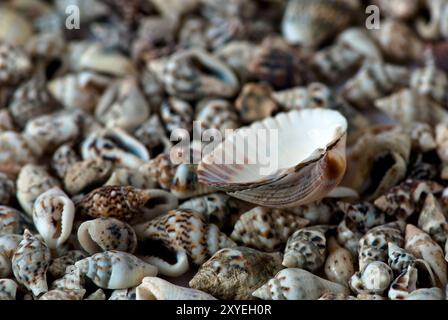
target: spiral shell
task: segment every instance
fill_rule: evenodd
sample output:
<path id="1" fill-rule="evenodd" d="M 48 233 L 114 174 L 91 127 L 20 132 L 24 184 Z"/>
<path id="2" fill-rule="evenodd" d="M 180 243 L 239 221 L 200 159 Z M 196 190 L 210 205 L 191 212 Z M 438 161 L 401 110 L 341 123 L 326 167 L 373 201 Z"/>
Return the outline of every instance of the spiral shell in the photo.
<path id="1" fill-rule="evenodd" d="M 69 238 L 72 228 L 75 215 L 75 207 L 71 199 L 61 190 L 57 187 L 55 187 L 46 191 L 39 196 L 34 203 L 33 212 L 32 212 L 34 224 L 36 228 L 44 240 L 47 246 L 51 249 L 55 249 L 60 246 Z"/>
<path id="2" fill-rule="evenodd" d="M 77 207 L 83 215 L 85 214 L 94 218 L 101 217 L 107 218 L 108 217 L 128 220 L 139 213 L 139 209 L 151 198 L 151 194 L 145 190 L 139 189 L 129 186 L 125 187 L 117 186 L 103 186 L 92 191 L 82 198 L 78 204 L 77 202 Z"/>
<path id="3" fill-rule="evenodd" d="M 405 249 L 411 253 L 417 258 L 425 260 L 430 266 L 438 279 L 439 287 L 445 288 L 447 281 L 447 263 L 444 258 L 443 249 L 427 234 L 411 224 L 406 225 L 405 242 Z"/>
<path id="4" fill-rule="evenodd" d="M 328 241 L 328 249 L 329 253 L 324 266 L 325 275 L 328 280 L 342 285 L 347 286 L 351 277 L 355 272 L 355 263 L 352 255 L 350 251 L 340 246 L 335 238 L 331 237 Z"/>
<path id="5" fill-rule="evenodd" d="M 99 219 L 90 220 L 82 223 L 79 227 L 77 233 L 79 242 L 85 251 L 91 254 L 103 251 L 114 250 L 132 253 L 136 250 L 137 244 L 137 238 L 135 233 L 131 226 L 115 218 L 97 218 Z"/>
<path id="6" fill-rule="evenodd" d="M 358 255 L 359 261 L 359 268 L 361 272 L 372 262 L 387 262 L 388 258 L 388 243 L 391 242 L 401 247 L 404 243 L 404 239 L 403 234 L 405 223 L 401 221 L 396 221 L 372 228 L 363 236 L 359 242 L 359 251 Z"/>
<path id="7" fill-rule="evenodd" d="M 92 256 L 76 262 L 75 266 L 79 268 L 82 274 L 84 274 L 92 280 L 98 287 L 106 289 L 124 289 L 139 285 L 144 277 L 151 276 L 155 276 L 157 273 L 157 268 L 152 265 L 147 263 L 128 253 L 117 251 L 107 251 L 95 254 Z"/>
<path id="8" fill-rule="evenodd" d="M 16 298 L 16 294 L 18 287 L 17 283 L 13 280 L 9 279 L 0 279 L 0 300 L 15 300 Z"/>
<path id="9" fill-rule="evenodd" d="M 313 300 L 317 299 L 326 293 L 343 294 L 348 295 L 349 291 L 346 287 L 321 278 L 305 270 L 293 268 L 288 268 L 282 270 L 273 278 L 261 287 L 253 292 L 253 296 L 265 300 Z"/>
<path id="10" fill-rule="evenodd" d="M 154 277 L 145 277 L 140 285 L 136 289 L 136 300 L 217 300 L 214 297 L 202 291 L 178 286 L 160 278 Z"/>
<path id="11" fill-rule="evenodd" d="M 95 111 L 96 118 L 107 127 L 112 128 L 118 127 L 128 131 L 133 130 L 143 123 L 150 115 L 149 107 L 142 93 L 139 88 L 136 80 L 132 78 L 126 78 L 120 81 L 112 83 L 105 92 L 99 101 Z"/>
<path id="12" fill-rule="evenodd" d="M 393 280 L 393 272 L 391 268 L 385 263 L 380 261 L 373 261 L 366 266 L 363 270 L 354 274 L 350 280 L 350 286 L 352 290 L 358 293 L 378 294 L 381 295 L 388 289 L 390 284 Z"/>
<path id="13" fill-rule="evenodd" d="M 99 159 L 87 159 L 89 160 L 80 161 L 73 164 L 69 166 L 66 170 L 64 177 L 64 188 L 69 194 L 74 195 L 81 193 L 89 189 L 89 187 L 100 185 L 104 183 L 110 176 L 112 171 L 112 167 L 111 163 L 107 161 L 103 161 Z"/>
<path id="14" fill-rule="evenodd" d="M 12 257 L 12 269 L 16 280 L 30 290 L 31 290 L 34 295 L 37 296 L 48 291 L 48 288 L 46 274 L 50 261 L 50 251 L 46 245 L 27 230 L 25 230 L 22 241 L 20 242 L 19 246 Z"/>
<path id="15" fill-rule="evenodd" d="M 282 265 L 288 268 L 297 268 L 315 272 L 323 266 L 327 255 L 325 231 L 327 231 L 327 227 L 323 226 L 314 226 L 312 227 L 306 227 L 295 232 L 288 238 L 284 254 Z"/>
<path id="16" fill-rule="evenodd" d="M 35 201 L 39 195 L 50 189 L 54 187 L 59 187 L 59 182 L 53 177 L 49 174 L 43 166 L 39 166 L 31 164 L 26 164 L 21 170 L 17 179 L 17 198 L 22 208 L 28 215 L 32 215 L 33 206 Z"/>
<path id="17" fill-rule="evenodd" d="M 116 167 L 137 168 L 145 162 L 149 160 L 149 154 L 145 147 L 137 140 L 120 128 L 107 128 L 105 129 L 93 132 L 81 143 L 81 152 L 83 160 L 92 159 L 98 159 L 108 161 L 112 161 Z"/>
<path id="18" fill-rule="evenodd" d="M 154 257 L 150 257 L 145 259 L 159 268 L 159 273 L 174 276 L 184 273 L 188 268 L 188 264 L 182 264 L 186 259 L 185 255 L 191 258 L 192 262 L 198 265 L 202 264 L 211 256 L 220 249 L 235 246 L 235 243 L 224 234 L 220 232 L 217 226 L 212 224 L 208 224 L 204 216 L 194 211 L 186 209 L 170 210 L 167 214 L 144 223 L 133 226 L 136 233 L 139 239 L 156 240 L 161 241 L 168 248 L 178 253 L 178 265 L 170 265 L 160 258 Z M 178 271 L 177 267 L 181 268 Z"/>
<path id="19" fill-rule="evenodd" d="M 236 299 L 238 300 L 253 299 L 252 292 L 263 284 L 276 274 L 281 268 L 281 254 L 277 252 L 273 253 L 267 253 L 245 247 L 233 247 L 219 250 L 207 261 L 201 266 L 196 274 L 189 283 L 191 287 L 208 293 L 220 299 Z"/>
<path id="20" fill-rule="evenodd" d="M 296 230 L 305 227 L 309 221 L 287 210 L 266 208 L 262 207 L 255 207 L 240 216 L 239 220 L 235 223 L 231 238 L 234 240 L 263 251 L 274 251 L 287 241 L 291 234 Z"/>
<path id="21" fill-rule="evenodd" d="M 421 206 L 424 195 L 432 193 L 436 193 L 442 190 L 442 186 L 432 181 L 428 181 L 413 179 L 408 179 L 399 185 L 392 188 L 385 194 L 376 199 L 374 203 L 376 207 L 377 207 L 389 215 L 405 220 L 413 214 L 421 209 Z"/>
<path id="22" fill-rule="evenodd" d="M 0 171 L 8 175 L 14 176 L 18 174 L 23 166 L 29 163 L 36 163 L 36 157 L 27 142 L 22 135 L 13 131 L 5 131 L 0 133 L 0 151 L 2 154 L 2 158 L 0 161 Z"/>

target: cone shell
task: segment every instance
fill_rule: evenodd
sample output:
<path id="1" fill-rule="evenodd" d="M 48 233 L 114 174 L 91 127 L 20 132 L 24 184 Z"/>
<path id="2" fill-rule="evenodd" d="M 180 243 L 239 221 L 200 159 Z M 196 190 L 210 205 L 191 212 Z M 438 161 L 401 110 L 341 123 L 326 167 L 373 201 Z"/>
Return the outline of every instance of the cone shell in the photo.
<path id="1" fill-rule="evenodd" d="M 338 112 L 321 109 L 309 109 L 278 114 L 275 118 L 269 118 L 261 122 L 254 123 L 249 127 L 240 130 L 220 144 L 210 153 L 204 157 L 198 167 L 198 175 L 200 182 L 223 189 L 236 198 L 260 205 L 274 207 L 290 207 L 313 202 L 322 198 L 340 182 L 345 171 L 345 133 L 347 126 L 346 120 Z M 242 159 L 244 151 L 237 147 L 243 141 L 264 141 L 266 146 L 266 130 L 275 130 L 278 134 L 277 149 L 271 152 L 280 154 L 276 168 L 266 170 L 257 159 L 244 159 L 244 164 L 220 164 L 224 154 L 236 155 L 237 162 Z M 256 150 L 251 150 L 249 156 L 255 157 Z M 269 159 L 273 165 L 275 155 Z M 314 130 L 319 130 L 319 134 L 313 134 Z M 259 132 L 265 132 L 264 137 Z M 237 152 L 233 152 L 235 145 Z"/>
<path id="2" fill-rule="evenodd" d="M 99 253 L 75 263 L 76 267 L 80 268 L 81 272 L 91 279 L 98 287 L 106 289 L 124 289 L 139 285 L 145 276 L 155 276 L 157 273 L 157 268 L 139 259 L 131 254 L 118 251 L 107 251 L 105 252 Z"/>
<path id="3" fill-rule="evenodd" d="M 50 251 L 46 245 L 27 230 L 25 230 L 23 238 L 13 256 L 12 257 L 12 270 L 17 281 L 28 289 L 31 290 L 34 295 L 37 296 L 48 291 L 48 287 L 46 274 L 50 261 Z"/>
<path id="4" fill-rule="evenodd" d="M 51 249 L 55 249 L 67 241 L 71 233 L 75 214 L 75 206 L 71 199 L 61 190 L 57 186 L 41 194 L 35 201 L 33 209 L 33 220 L 36 228 L 44 240 L 47 246 Z"/>
<path id="5" fill-rule="evenodd" d="M 326 293 L 343 294 L 348 295 L 349 291 L 346 287 L 321 278 L 305 270 L 292 268 L 282 270 L 273 278 L 253 293 L 253 296 L 265 300 L 313 300 L 317 299 Z"/>
<path id="6" fill-rule="evenodd" d="M 9 279 L 0 279 L 0 300 L 15 300 L 16 298 L 16 294 L 18 287 L 17 283 L 13 280 Z"/>
<path id="7" fill-rule="evenodd" d="M 323 226 L 314 226 L 312 227 L 306 227 L 295 232 L 288 238 L 284 255 L 282 265 L 288 268 L 297 268 L 315 272 L 323 266 L 326 258 L 327 253 L 326 246 L 327 246 L 325 234 L 327 227 Z"/>
<path id="8" fill-rule="evenodd" d="M 328 249 L 329 253 L 324 266 L 325 275 L 328 280 L 342 285 L 347 286 L 350 278 L 355 272 L 355 264 L 354 259 L 350 251 L 340 246 L 335 238 L 331 237 L 328 241 Z"/>
<path id="9" fill-rule="evenodd" d="M 273 209 L 261 207 L 255 207 L 240 216 L 239 220 L 235 223 L 231 238 L 236 241 L 263 251 L 274 251 L 286 242 L 291 234 L 296 230 L 304 227 L 310 222 L 304 219 L 292 212 L 280 209 Z"/>
<path id="10" fill-rule="evenodd" d="M 79 226 L 77 234 L 78 234 L 78 240 L 84 250 L 91 254 L 103 251 L 114 250 L 123 251 L 133 253 L 137 246 L 137 238 L 135 233 L 131 226 L 115 218 L 100 218 L 91 220 L 84 222 Z"/>
<path id="11" fill-rule="evenodd" d="M 31 164 L 28 164 L 22 168 L 17 179 L 17 198 L 22 208 L 28 215 L 32 216 L 33 206 L 35 201 L 39 195 L 50 189 L 54 187 L 59 187 L 59 181 L 53 177 L 48 173 L 44 167 Z"/>
<path id="12" fill-rule="evenodd" d="M 136 289 L 136 300 L 217 300 L 214 297 L 202 291 L 178 286 L 160 278 L 154 277 L 145 277 L 140 285 Z"/>
<path id="13" fill-rule="evenodd" d="M 215 253 L 209 260 L 202 264 L 197 273 L 189 283 L 192 288 L 198 289 L 206 292 L 220 299 L 233 299 L 242 300 L 253 299 L 252 292 L 267 281 L 282 269 L 281 262 L 282 257 L 280 253 L 266 253 L 245 247 L 235 247 L 223 249 Z"/>
<path id="14" fill-rule="evenodd" d="M 405 249 L 411 253 L 417 258 L 420 258 L 426 261 L 431 267 L 438 280 L 439 286 L 445 288 L 447 281 L 447 263 L 444 258 L 443 250 L 436 242 L 432 240 L 430 236 L 416 227 L 410 224 L 406 225 Z"/>

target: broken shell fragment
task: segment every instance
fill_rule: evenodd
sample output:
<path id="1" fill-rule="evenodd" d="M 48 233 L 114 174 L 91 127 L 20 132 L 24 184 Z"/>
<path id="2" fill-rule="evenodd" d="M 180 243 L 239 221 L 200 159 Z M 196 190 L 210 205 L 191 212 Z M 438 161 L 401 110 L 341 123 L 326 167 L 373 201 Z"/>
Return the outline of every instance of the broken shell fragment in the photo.
<path id="1" fill-rule="evenodd" d="M 175 285 L 167 281 L 157 277 L 145 277 L 140 285 L 136 289 L 136 300 L 217 300 L 214 297 L 202 291 L 183 287 Z"/>
<path id="2" fill-rule="evenodd" d="M 34 203 L 32 214 L 35 227 L 44 240 L 47 246 L 51 249 L 55 249 L 63 244 L 69 237 L 71 233 L 75 214 L 75 206 L 71 199 L 59 188 L 55 187 L 46 191 L 37 197 Z"/>
<path id="3" fill-rule="evenodd" d="M 68 266 L 63 276 L 55 281 L 51 284 L 51 289 L 72 290 L 77 290 L 84 289 L 85 281 L 81 272 L 79 268 L 73 265 Z"/>
<path id="4" fill-rule="evenodd" d="M 27 230 L 25 230 L 22 241 L 20 242 L 19 246 L 12 257 L 12 269 L 16 280 L 30 290 L 31 290 L 34 295 L 37 296 L 48 291 L 48 287 L 46 274 L 50 261 L 50 250 L 46 245 Z"/>
<path id="5" fill-rule="evenodd" d="M 197 171 L 200 182 L 225 190 L 232 196 L 248 202 L 271 207 L 288 207 L 311 203 L 322 198 L 332 190 L 342 179 L 346 166 L 344 149 L 346 136 L 347 122 L 344 117 L 335 111 L 322 109 L 307 109 L 300 111 L 292 111 L 288 113 L 282 113 L 273 118 L 268 118 L 261 122 L 257 122 L 248 127 L 237 130 L 234 134 L 227 138 L 201 160 Z M 264 145 L 268 145 L 268 137 L 259 133 L 268 130 L 278 130 L 278 140 L 275 145 L 276 149 L 273 153 L 280 154 L 277 165 L 267 170 L 255 159 L 249 159 L 258 155 L 255 150 L 250 151 L 248 155 L 243 155 L 244 151 L 241 147 L 241 141 L 264 141 Z M 220 158 L 224 154 L 234 155 L 234 146 L 237 150 L 236 159 L 244 157 L 249 158 L 243 164 L 223 164 Z M 255 145 L 249 144 L 249 150 L 255 149 Z M 276 140 L 270 136 L 269 140 Z"/>
<path id="6" fill-rule="evenodd" d="M 248 246 L 264 251 L 275 251 L 282 245 L 286 243 L 291 234 L 296 230 L 304 227 L 310 222 L 294 213 L 286 210 L 261 207 L 256 207 L 241 215 L 235 225 L 230 237 L 234 240 Z"/>
<path id="7" fill-rule="evenodd" d="M 76 262 L 75 266 L 79 268 L 82 274 L 84 274 L 92 280 L 98 287 L 106 289 L 124 289 L 139 285 L 144 277 L 151 276 L 155 276 L 157 273 L 157 268 L 152 265 L 141 260 L 131 254 L 118 251 L 108 251 L 104 252 L 98 253 L 90 257 Z"/>
<path id="8" fill-rule="evenodd" d="M 114 218 L 97 218 L 99 219 L 90 220 L 83 222 L 79 227 L 77 233 L 79 242 L 85 251 L 91 254 L 104 251 L 113 250 L 122 251 L 132 253 L 134 252 L 137 246 L 137 238 L 135 233 L 131 226 L 126 223 Z"/>
<path id="9" fill-rule="evenodd" d="M 253 296 L 265 300 L 313 300 L 317 299 L 326 293 L 343 294 L 348 295 L 349 291 L 347 287 L 329 281 L 321 278 L 305 270 L 293 268 L 288 268 L 282 270 L 272 279 L 258 289 L 253 292 Z"/>
<path id="10" fill-rule="evenodd" d="M 282 257 L 280 253 L 266 253 L 253 249 L 245 247 L 224 248 L 217 252 L 207 261 L 201 266 L 196 274 L 189 283 L 191 287 L 208 293 L 220 299 L 234 299 L 238 300 L 253 299 L 252 292 L 267 281 L 282 269 L 281 262 Z"/>

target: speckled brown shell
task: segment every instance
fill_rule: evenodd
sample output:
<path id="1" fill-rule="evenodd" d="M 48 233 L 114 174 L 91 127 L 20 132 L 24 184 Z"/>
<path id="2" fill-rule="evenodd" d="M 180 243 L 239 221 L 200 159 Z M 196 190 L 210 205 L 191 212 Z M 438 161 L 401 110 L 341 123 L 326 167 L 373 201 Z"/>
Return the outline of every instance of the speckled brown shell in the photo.
<path id="1" fill-rule="evenodd" d="M 98 159 L 90 159 L 78 162 L 77 162 L 69 166 L 66 170 L 64 178 L 64 187 L 66 191 L 70 194 L 74 195 L 78 194 L 92 186 L 97 186 L 103 184 L 109 177 L 112 172 L 112 163 Z"/>
<path id="2" fill-rule="evenodd" d="M 31 62 L 25 52 L 21 48 L 13 46 L 2 41 L 0 43 L 0 85 L 12 85 L 16 84 L 30 73 L 31 69 Z"/>
<path id="3" fill-rule="evenodd" d="M 216 129 L 220 131 L 223 136 L 226 129 L 237 129 L 240 125 L 239 118 L 234 106 L 226 100 L 222 99 L 202 99 L 196 106 L 196 114 L 195 121 L 201 121 L 200 125 L 204 128 L 211 129 Z"/>
<path id="4" fill-rule="evenodd" d="M 52 260 L 49 266 L 48 271 L 53 277 L 57 279 L 63 277 L 68 266 L 74 265 L 76 261 L 83 260 L 81 259 L 87 258 L 86 257 L 85 253 L 79 250 L 72 250 L 61 256 L 53 259 Z"/>
<path id="5" fill-rule="evenodd" d="M 207 261 L 202 265 L 189 284 L 193 288 L 204 291 L 220 299 L 236 299 L 238 300 L 253 299 L 252 292 L 263 284 L 277 273 L 281 268 L 281 261 L 282 257 L 280 253 L 266 253 L 253 249 L 245 247 L 235 247 L 223 249 L 217 252 Z"/>
<path id="6" fill-rule="evenodd" d="M 238 111 L 244 123 L 249 123 L 269 117 L 276 111 L 278 107 L 276 101 L 271 98 L 272 88 L 268 85 L 264 83 L 246 83 L 243 87 L 235 103 L 235 107 Z"/>

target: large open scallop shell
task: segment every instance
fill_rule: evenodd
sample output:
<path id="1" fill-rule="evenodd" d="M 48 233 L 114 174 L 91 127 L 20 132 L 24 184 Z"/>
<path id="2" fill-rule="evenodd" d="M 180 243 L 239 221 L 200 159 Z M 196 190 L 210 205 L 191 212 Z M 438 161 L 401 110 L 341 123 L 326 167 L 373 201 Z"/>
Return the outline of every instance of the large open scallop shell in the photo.
<path id="1" fill-rule="evenodd" d="M 204 157 L 198 167 L 198 174 L 200 182 L 226 191 L 234 197 L 263 206 L 274 207 L 290 207 L 309 203 L 322 198 L 334 188 L 340 181 L 345 173 L 346 163 L 345 152 L 347 121 L 341 114 L 336 111 L 323 109 L 307 109 L 299 111 L 294 110 L 288 113 L 281 113 L 275 116 L 253 124 L 249 127 L 241 128 L 228 137 L 213 150 Z M 270 164 L 277 162 L 277 166 L 265 166 L 257 159 L 267 155 Z M 244 164 L 237 160 L 230 164 L 227 160 L 227 154 L 234 155 L 233 159 L 244 159 Z M 245 154 L 246 145 L 241 149 L 241 141 L 249 141 L 247 154 Z M 219 157 L 225 157 L 226 161 L 220 161 Z M 278 139 L 271 140 L 276 134 Z M 268 148 L 263 150 L 260 146 Z"/>

